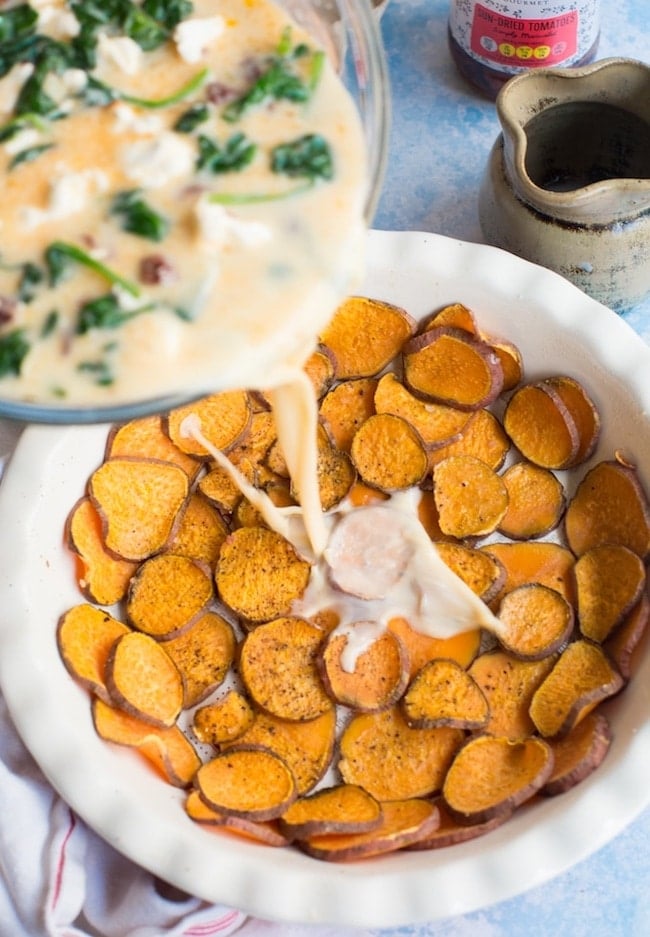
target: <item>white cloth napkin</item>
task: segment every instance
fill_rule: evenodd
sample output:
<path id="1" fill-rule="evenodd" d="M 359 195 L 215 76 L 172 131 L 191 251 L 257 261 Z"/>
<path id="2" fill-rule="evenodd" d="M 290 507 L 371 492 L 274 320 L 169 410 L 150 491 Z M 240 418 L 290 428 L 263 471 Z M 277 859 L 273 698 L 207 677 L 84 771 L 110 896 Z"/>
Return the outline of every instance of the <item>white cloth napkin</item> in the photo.
<path id="1" fill-rule="evenodd" d="M 226 937 L 243 926 L 246 919 L 244 913 L 219 905 L 210 905 L 196 898 L 177 893 L 119 854 L 93 833 L 54 792 L 16 734 L 4 701 L 0 696 L 0 937 L 161 937 Z"/>

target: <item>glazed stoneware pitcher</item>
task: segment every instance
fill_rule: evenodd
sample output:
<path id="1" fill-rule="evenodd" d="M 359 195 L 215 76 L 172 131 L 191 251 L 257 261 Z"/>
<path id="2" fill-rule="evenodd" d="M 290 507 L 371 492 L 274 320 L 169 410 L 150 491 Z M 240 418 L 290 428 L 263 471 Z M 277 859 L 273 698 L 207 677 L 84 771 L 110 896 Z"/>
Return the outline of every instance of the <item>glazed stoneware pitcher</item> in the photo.
<path id="1" fill-rule="evenodd" d="M 650 66 L 630 59 L 610 58 L 585 67 L 569 69 L 539 69 L 508 80 L 497 98 L 497 113 L 503 130 L 493 147 L 480 191 L 479 210 L 481 227 L 486 241 L 559 273 L 594 298 L 621 313 L 650 293 Z"/>

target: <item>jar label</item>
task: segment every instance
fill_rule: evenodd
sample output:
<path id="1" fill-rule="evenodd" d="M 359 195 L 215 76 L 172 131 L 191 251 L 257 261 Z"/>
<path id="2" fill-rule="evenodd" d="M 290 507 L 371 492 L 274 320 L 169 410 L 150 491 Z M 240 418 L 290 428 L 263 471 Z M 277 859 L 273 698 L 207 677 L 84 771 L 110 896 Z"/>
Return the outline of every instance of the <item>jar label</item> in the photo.
<path id="1" fill-rule="evenodd" d="M 577 48 L 578 26 L 579 18 L 577 10 L 569 10 L 561 15 L 542 19 L 521 19 L 492 12 L 481 4 L 477 3 L 474 12 L 470 42 L 471 50 L 476 54 L 500 65 L 525 65 L 529 67 L 547 67 L 563 62 L 575 55 Z"/>
<path id="2" fill-rule="evenodd" d="M 599 28 L 598 0 L 571 0 L 564 2 L 557 0 L 521 0 L 513 16 L 513 4 L 499 0 L 455 0 L 451 7 L 450 31 L 457 43 L 475 60 L 498 70 L 515 73 L 526 69 L 570 65 L 580 60 L 592 47 L 597 40 Z"/>

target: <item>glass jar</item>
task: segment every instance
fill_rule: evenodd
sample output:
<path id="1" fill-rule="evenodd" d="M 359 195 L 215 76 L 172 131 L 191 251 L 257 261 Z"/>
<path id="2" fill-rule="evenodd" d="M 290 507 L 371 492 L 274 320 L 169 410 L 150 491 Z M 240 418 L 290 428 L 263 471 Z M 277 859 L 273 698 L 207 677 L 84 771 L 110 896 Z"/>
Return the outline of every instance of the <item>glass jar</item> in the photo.
<path id="1" fill-rule="evenodd" d="M 506 0 L 451 0 L 448 37 L 451 54 L 461 74 L 485 94 L 494 99 L 504 83 L 512 76 L 537 68 L 581 66 L 594 60 L 600 33 L 600 0 L 520 0 L 515 4 Z"/>

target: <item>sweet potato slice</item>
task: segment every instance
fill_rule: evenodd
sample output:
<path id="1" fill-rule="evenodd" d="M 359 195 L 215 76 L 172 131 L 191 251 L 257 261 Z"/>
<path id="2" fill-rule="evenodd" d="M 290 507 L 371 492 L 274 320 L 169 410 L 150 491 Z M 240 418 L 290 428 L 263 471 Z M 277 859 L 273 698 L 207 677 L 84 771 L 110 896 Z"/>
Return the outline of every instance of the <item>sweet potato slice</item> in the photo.
<path id="1" fill-rule="evenodd" d="M 319 674 L 317 657 L 323 638 L 321 630 L 304 619 L 295 617 L 283 617 L 258 626 L 247 635 L 240 647 L 239 672 L 248 692 L 257 705 L 267 712 L 280 718 L 290 720 L 312 720 L 330 709 L 332 703 L 326 692 Z"/>
<path id="2" fill-rule="evenodd" d="M 161 644 L 148 635 L 138 632 L 130 632 L 119 637 L 114 643 L 106 661 L 105 674 L 106 685 L 111 699 L 117 707 L 141 720 L 160 727 L 169 727 L 175 723 L 183 704 L 183 683 L 181 674 L 173 661 Z"/>
<path id="3" fill-rule="evenodd" d="M 258 821 L 217 811 L 209 807 L 202 799 L 198 790 L 193 790 L 188 793 L 185 803 L 185 810 L 190 818 L 208 828 L 214 828 L 236 834 L 261 844 L 276 847 L 285 847 L 290 845 L 291 840 L 280 831 L 277 821 Z"/>
<path id="4" fill-rule="evenodd" d="M 340 450 L 349 453 L 353 437 L 359 427 L 371 416 L 375 413 L 375 393 L 378 382 L 373 378 L 362 378 L 360 379 L 342 381 L 329 391 L 322 400 L 319 409 L 320 418 L 324 421 L 331 439 Z"/>
<path id="5" fill-rule="evenodd" d="M 347 453 L 332 444 L 325 427 L 319 425 L 317 432 L 317 475 L 321 507 L 325 511 L 329 510 L 337 505 L 346 497 L 356 478 L 356 472 Z M 292 487 L 292 492 L 298 500 L 300 493 Z"/>
<path id="6" fill-rule="evenodd" d="M 205 566 L 188 557 L 174 554 L 160 554 L 142 563 L 131 582 L 126 604 L 127 617 L 136 629 L 158 638 L 173 638 L 192 624 L 202 615 L 213 598 L 212 578 Z"/>
<path id="7" fill-rule="evenodd" d="M 505 583 L 506 577 L 505 569 L 497 558 L 485 552 L 453 542 L 441 542 L 435 544 L 437 552 L 449 568 L 477 595 L 487 604 L 491 602 L 499 593 Z"/>
<path id="8" fill-rule="evenodd" d="M 336 371 L 336 361 L 333 352 L 324 345 L 320 344 L 310 355 L 304 365 L 303 369 L 313 385 L 315 395 L 318 401 L 327 393 L 335 379 Z"/>
<path id="9" fill-rule="evenodd" d="M 629 680 L 632 676 L 637 658 L 641 653 L 643 641 L 648 632 L 648 624 L 650 620 L 650 599 L 645 591 L 636 606 L 630 611 L 623 622 L 605 641 L 603 645 L 604 650 L 613 662 L 625 680 Z"/>
<path id="10" fill-rule="evenodd" d="M 205 803 L 214 810 L 251 820 L 264 821 L 279 817 L 297 797 L 296 785 L 292 773 L 284 761 L 271 751 L 262 747 L 251 747 L 237 746 L 220 753 L 199 768 L 195 776 L 196 787 Z"/>
<path id="11" fill-rule="evenodd" d="M 194 479 L 200 467 L 200 462 L 180 449 L 171 441 L 164 428 L 161 416 L 156 415 L 133 420 L 120 426 L 114 427 L 109 431 L 105 453 L 105 459 L 123 457 L 151 458 L 175 463 L 185 470 L 190 479 Z"/>
<path id="12" fill-rule="evenodd" d="M 443 326 L 458 328 L 463 330 L 473 335 L 479 335 L 479 330 L 477 321 L 472 309 L 461 303 L 453 303 L 447 305 L 436 311 L 426 318 L 419 331 L 424 331 Z"/>
<path id="13" fill-rule="evenodd" d="M 600 462 L 586 473 L 569 504 L 565 516 L 565 534 L 570 547 L 578 556 L 593 547 L 606 543 L 617 543 L 627 547 L 644 559 L 650 555 L 650 505 L 635 468 L 616 460 Z"/>
<path id="14" fill-rule="evenodd" d="M 60 617 L 57 628 L 57 646 L 63 662 L 69 673 L 83 686 L 92 693 L 109 703 L 110 697 L 105 682 L 105 667 L 111 649 L 116 639 L 131 631 L 128 627 L 105 611 L 88 604 L 81 604 L 71 608 Z"/>
<path id="15" fill-rule="evenodd" d="M 480 548 L 501 561 L 506 571 L 506 581 L 498 601 L 508 592 L 520 585 L 531 582 L 536 582 L 557 590 L 569 601 L 573 603 L 574 593 L 572 569 L 576 559 L 571 551 L 559 543 L 549 541 L 521 542 L 511 543 L 495 542 Z"/>
<path id="16" fill-rule="evenodd" d="M 578 450 L 571 464 L 571 468 L 581 464 L 591 457 L 599 441 L 601 424 L 599 411 L 583 385 L 574 378 L 564 375 L 545 378 L 541 385 L 551 387 L 560 398 L 567 408 L 578 430 L 579 442 Z"/>
<path id="17" fill-rule="evenodd" d="M 564 736 L 601 701 L 615 694 L 622 688 L 624 681 L 599 646 L 584 640 L 577 640 L 568 645 L 562 653 L 551 671 L 533 695 L 529 711 L 537 730 L 542 736 L 550 738 Z"/>
<path id="18" fill-rule="evenodd" d="M 377 828 L 369 832 L 344 834 L 314 835 L 298 842 L 299 847 L 312 857 L 327 861 L 349 861 L 389 853 L 406 847 L 429 835 L 436 827 L 439 821 L 437 808 L 429 801 L 413 798 L 382 803 L 382 822 Z"/>
<path id="19" fill-rule="evenodd" d="M 164 427 L 170 439 L 183 452 L 205 459 L 210 457 L 202 444 L 193 437 L 185 434 L 183 430 L 183 421 L 192 414 L 199 418 L 202 434 L 216 449 L 227 452 L 240 442 L 248 427 L 252 412 L 251 402 L 248 393 L 242 390 L 234 391 L 224 391 L 210 395 L 169 412 L 165 418 Z"/>
<path id="20" fill-rule="evenodd" d="M 344 730 L 340 740 L 340 756 L 338 767 L 344 782 L 361 785 L 379 801 L 403 798 L 430 796 L 440 790 L 448 768 L 464 736 L 461 730 L 449 727 L 425 729 L 411 728 L 397 706 L 377 713 L 355 715 Z"/>
<path id="21" fill-rule="evenodd" d="M 642 560 L 633 552 L 626 547 L 615 544 L 604 544 L 592 548 L 581 555 L 574 566 L 579 624 L 581 633 L 590 640 L 602 643 L 638 602 L 646 586 L 646 571 Z"/>
<path id="22" fill-rule="evenodd" d="M 523 377 L 524 369 L 523 357 L 518 347 L 513 343 L 507 340 L 501 338 L 497 339 L 489 336 L 483 336 L 484 340 L 488 342 L 493 348 L 499 359 L 503 370 L 503 384 L 502 391 L 508 391 L 514 389 L 521 381 Z"/>
<path id="23" fill-rule="evenodd" d="M 197 738 L 202 742 L 218 747 L 223 744 L 232 742 L 242 736 L 246 730 L 252 726 L 255 718 L 255 713 L 247 697 L 235 689 L 231 689 L 221 698 L 198 708 L 193 715 L 192 728 Z"/>
<path id="24" fill-rule="evenodd" d="M 503 385 L 503 373 L 500 360 L 491 346 L 461 329 L 442 326 L 425 331 L 408 340 L 403 347 L 403 363 L 405 384 L 416 394 L 439 403 L 446 404 L 466 410 L 475 410 L 489 405 L 498 397 Z"/>
<path id="25" fill-rule="evenodd" d="M 580 449 L 580 438 L 578 429 L 574 420 L 559 394 L 548 384 L 538 382 L 525 385 L 516 390 L 507 405 L 504 413 L 503 424 L 506 432 L 523 457 L 538 466 L 550 469 L 565 469 L 573 465 Z"/>
<path id="26" fill-rule="evenodd" d="M 350 452 L 352 460 L 361 478 L 366 484 L 386 492 L 403 490 L 420 484 L 426 475 L 428 468 L 427 453 L 419 433 L 403 418 L 387 413 L 373 415 L 366 420 L 356 433 L 352 441 Z"/>
<path id="27" fill-rule="evenodd" d="M 202 476 L 198 483 L 198 490 L 221 512 L 227 516 L 233 513 L 242 498 L 241 491 L 222 466 L 212 464 L 206 475 Z"/>
<path id="28" fill-rule="evenodd" d="M 346 299 L 337 309 L 333 317 L 321 334 L 321 341 L 333 354 L 336 364 L 336 376 L 339 380 L 362 377 L 371 377 L 382 371 L 399 352 L 405 340 L 415 332 L 416 322 L 404 309 L 386 302 L 361 296 L 354 296 Z"/>
<path id="29" fill-rule="evenodd" d="M 472 456 L 451 456 L 435 466 L 433 473 L 434 497 L 439 516 L 441 529 L 444 533 L 460 538 L 485 535 L 495 531 L 506 512 L 508 504 L 507 490 L 502 479 L 489 465 Z"/>
<path id="30" fill-rule="evenodd" d="M 166 781 L 176 787 L 185 788 L 191 784 L 200 765 L 201 761 L 196 751 L 181 730 L 176 725 L 166 728 L 156 727 L 109 705 L 96 697 L 92 702 L 92 714 L 94 726 L 99 736 L 107 741 L 136 749 L 153 765 Z"/>
<path id="31" fill-rule="evenodd" d="M 513 739 L 523 738 L 534 733 L 535 727 L 529 713 L 529 706 L 535 691 L 550 672 L 555 662 L 557 654 L 538 661 L 521 660 L 501 649 L 481 653 L 469 667 L 469 673 L 485 695 L 489 706 L 489 718 L 483 733 Z"/>
<path id="32" fill-rule="evenodd" d="M 450 456 L 466 455 L 473 456 L 480 459 L 496 471 L 502 467 L 511 445 L 510 441 L 497 417 L 488 410 L 481 409 L 472 413 L 459 438 L 443 445 L 433 448 L 429 452 L 429 461 L 431 468 Z"/>
<path id="33" fill-rule="evenodd" d="M 481 641 L 481 632 L 479 628 L 464 632 L 449 638 L 443 639 L 431 637 L 413 629 L 405 618 L 392 618 L 388 624 L 388 628 L 400 637 L 407 650 L 407 654 L 410 664 L 410 680 L 428 662 L 438 657 L 452 659 L 465 668 L 469 666 L 479 652 Z"/>
<path id="34" fill-rule="evenodd" d="M 192 493 L 188 500 L 177 528 L 165 547 L 165 551 L 200 561 L 211 567 L 216 563 L 222 545 L 229 533 L 229 528 L 216 508 L 202 494 Z"/>
<path id="35" fill-rule="evenodd" d="M 329 635 L 318 658 L 321 674 L 325 688 L 334 701 L 360 712 L 379 711 L 396 703 L 406 688 L 409 674 L 409 663 L 405 647 L 395 633 L 387 631 L 374 639 L 360 654 L 354 653 L 351 662 L 346 659 L 347 646 L 349 642 L 348 634 L 334 632 Z M 352 631 L 362 628 L 365 623 L 357 622 L 350 627 Z"/>
<path id="36" fill-rule="evenodd" d="M 401 702 L 406 720 L 410 727 L 429 728 L 440 726 L 449 726 L 466 730 L 483 729 L 489 717 L 489 706 L 484 694 L 468 672 L 453 660 L 440 658 L 428 663 L 419 671 L 409 686 Z"/>
<path id="37" fill-rule="evenodd" d="M 373 488 L 357 480 L 350 489 L 347 496 L 349 503 L 354 507 L 362 507 L 388 500 L 390 495 Z"/>
<path id="38" fill-rule="evenodd" d="M 293 839 L 302 839 L 316 835 L 324 835 L 348 833 L 360 833 L 375 829 L 382 823 L 382 808 L 378 801 L 358 785 L 338 784 L 320 790 L 314 793 L 297 799 L 280 818 L 279 823 L 282 830 Z"/>
<path id="39" fill-rule="evenodd" d="M 310 564 L 298 556 L 294 548 L 283 536 L 263 527 L 248 527 L 234 531 L 223 544 L 215 574 L 217 589 L 222 601 L 237 614 L 252 622 L 270 621 L 288 612 L 293 601 L 302 595 L 309 579 Z"/>
<path id="40" fill-rule="evenodd" d="M 501 737 L 482 736 L 469 740 L 458 752 L 446 776 L 442 793 L 447 808 L 451 815 L 461 822 L 482 823 L 504 814 L 508 815 L 517 807 L 528 800 L 545 785 L 553 769 L 553 753 L 548 743 L 541 739 L 532 737 L 516 741 Z"/>
<path id="41" fill-rule="evenodd" d="M 249 478 L 253 473 L 261 482 L 265 482 L 264 473 L 268 470 L 264 464 L 267 454 L 277 438 L 277 431 L 273 413 L 267 410 L 262 410 L 252 414 L 247 428 L 239 442 L 228 451 L 228 457 L 231 462 L 238 467 L 245 463 L 250 467 L 246 473 Z"/>
<path id="42" fill-rule="evenodd" d="M 450 814 L 446 807 L 443 799 L 440 797 L 435 799 L 434 803 L 439 813 L 440 820 L 438 828 L 423 839 L 408 847 L 409 850 L 427 850 L 448 847 L 475 839 L 497 828 L 510 818 L 510 813 L 504 812 L 483 822 L 470 824 L 465 820 L 462 824 Z"/>
<path id="43" fill-rule="evenodd" d="M 426 487 L 427 483 L 426 480 L 422 485 L 417 506 L 417 515 L 420 522 L 432 541 L 436 543 L 447 542 L 458 543 L 459 541 L 454 537 L 444 534 L 440 528 L 439 517 L 432 490 Z"/>
<path id="44" fill-rule="evenodd" d="M 574 611 L 570 603 L 557 591 L 538 583 L 527 583 L 509 592 L 500 603 L 498 617 L 504 626 L 504 631 L 499 634 L 499 641 L 506 649 L 516 656 L 534 660 L 543 658 L 558 651 L 571 637 L 574 624 Z"/>
<path id="45" fill-rule="evenodd" d="M 602 763 L 610 747 L 612 736 L 610 725 L 604 715 L 596 711 L 590 713 L 563 738 L 549 741 L 554 757 L 554 768 L 548 780 L 541 790 L 542 795 L 554 796 L 565 792 L 584 780 Z"/>
<path id="46" fill-rule="evenodd" d="M 178 465 L 160 460 L 125 457 L 106 460 L 91 476 L 88 489 L 89 495 L 101 518 L 104 543 L 110 552 L 123 559 L 134 561 L 142 560 L 162 549 L 172 535 L 178 520 L 180 510 L 189 494 L 189 477 Z"/>
<path id="47" fill-rule="evenodd" d="M 242 497 L 236 507 L 230 520 L 231 531 L 241 527 L 262 527 L 269 528 L 270 526 L 258 506 L 253 504 L 248 498 Z M 288 480 L 282 480 L 268 484 L 263 487 L 264 492 L 270 502 L 278 507 L 295 506 L 297 502 L 291 492 Z"/>
<path id="48" fill-rule="evenodd" d="M 374 405 L 377 413 L 389 413 L 403 418 L 417 430 L 426 448 L 437 447 L 458 439 L 471 418 L 471 414 L 448 405 L 428 402 L 415 397 L 401 382 L 394 373 L 390 372 L 379 379 L 374 397 Z"/>
<path id="49" fill-rule="evenodd" d="M 164 648 L 176 665 L 182 676 L 184 688 L 183 708 L 190 708 L 201 702 L 217 687 L 224 681 L 235 656 L 236 641 L 232 626 L 220 615 L 209 610 L 178 636 L 164 642 Z"/>
<path id="50" fill-rule="evenodd" d="M 92 501 L 87 497 L 82 497 L 74 506 L 67 518 L 65 534 L 69 548 L 76 554 L 76 576 L 79 587 L 84 596 L 100 605 L 110 606 L 122 600 L 126 593 L 130 579 L 137 568 L 138 563 L 118 558 L 105 548 L 102 531 L 101 519 Z"/>
<path id="51" fill-rule="evenodd" d="M 562 483 L 550 470 L 539 467 L 527 461 L 520 461 L 510 466 L 502 475 L 508 494 L 508 508 L 499 526 L 499 532 L 513 540 L 526 540 L 538 538 L 548 534 L 558 526 L 563 515 L 566 505 L 566 497 Z"/>
<path id="52" fill-rule="evenodd" d="M 325 713 L 313 720 L 297 721 L 287 721 L 263 712 L 258 712 L 252 725 L 237 740 L 237 744 L 256 746 L 260 745 L 276 753 L 289 767 L 296 782 L 298 795 L 303 795 L 310 791 L 324 776 L 331 762 L 335 743 L 336 721 L 336 710 L 331 706 Z"/>

